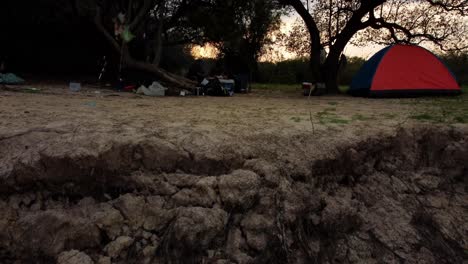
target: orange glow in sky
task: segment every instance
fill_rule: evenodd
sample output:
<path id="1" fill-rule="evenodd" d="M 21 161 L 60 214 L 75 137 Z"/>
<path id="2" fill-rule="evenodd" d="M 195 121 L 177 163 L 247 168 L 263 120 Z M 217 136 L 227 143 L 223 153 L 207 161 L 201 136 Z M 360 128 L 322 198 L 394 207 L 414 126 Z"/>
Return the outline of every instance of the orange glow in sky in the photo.
<path id="1" fill-rule="evenodd" d="M 218 57 L 219 53 L 219 50 L 213 45 L 208 43 L 203 46 L 197 45 L 196 44 L 193 48 L 192 46 L 191 55 L 196 59 L 209 58 L 213 59 Z"/>

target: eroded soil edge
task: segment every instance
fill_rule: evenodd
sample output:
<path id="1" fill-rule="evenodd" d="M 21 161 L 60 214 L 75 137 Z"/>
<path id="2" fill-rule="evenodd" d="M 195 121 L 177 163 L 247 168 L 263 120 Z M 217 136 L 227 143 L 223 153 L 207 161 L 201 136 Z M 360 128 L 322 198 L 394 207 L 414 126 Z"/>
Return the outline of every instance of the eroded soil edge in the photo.
<path id="1" fill-rule="evenodd" d="M 275 161 L 234 156 L 223 160 L 197 158 L 196 154 L 171 148 L 164 144 L 119 144 L 97 155 L 52 156 L 40 155 L 31 163 L 15 162 L 0 178 L 0 263 L 111 263 L 275 263 L 461 263 L 467 259 L 468 241 L 467 209 L 468 157 L 468 135 L 454 129 L 402 129 L 395 136 L 371 139 L 341 148 L 337 156 L 320 160 L 310 159 L 308 172 L 301 174 L 286 173 L 281 160 Z"/>

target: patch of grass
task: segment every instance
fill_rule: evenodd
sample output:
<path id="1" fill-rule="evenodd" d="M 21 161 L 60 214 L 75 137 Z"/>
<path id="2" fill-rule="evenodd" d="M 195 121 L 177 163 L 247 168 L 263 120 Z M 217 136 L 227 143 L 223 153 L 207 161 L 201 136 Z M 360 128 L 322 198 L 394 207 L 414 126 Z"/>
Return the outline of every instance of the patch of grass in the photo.
<path id="1" fill-rule="evenodd" d="M 435 119 L 434 116 L 433 116 L 429 114 L 425 113 L 426 114 L 418 114 L 410 116 L 411 120 L 412 119 L 423 121 L 426 121 Z"/>
<path id="2" fill-rule="evenodd" d="M 331 113 L 325 109 L 323 110 L 325 111 L 321 111 L 315 114 L 320 124 L 324 125 L 329 124 L 336 124 L 341 125 L 348 124 L 351 122 L 348 120 L 340 117 L 335 113 Z"/>
<path id="3" fill-rule="evenodd" d="M 338 102 L 328 102 L 329 105 L 333 106 L 337 106 L 338 104 Z"/>
<path id="4" fill-rule="evenodd" d="M 384 113 L 383 115 L 382 113 L 382 117 L 384 117 L 386 119 L 393 119 L 397 117 L 397 114 L 388 113 Z"/>
<path id="5" fill-rule="evenodd" d="M 302 91 L 302 87 L 300 83 L 296 84 L 274 84 L 258 83 L 254 83 L 250 85 L 253 90 L 274 91 L 279 91 L 289 93 L 297 93 L 298 91 Z M 338 87 L 340 92 L 343 93 L 347 93 L 349 89 L 349 87 L 350 86 L 342 85 Z"/>
<path id="6" fill-rule="evenodd" d="M 455 116 L 453 120 L 457 123 L 467 124 L 468 122 L 468 115 L 457 115 L 459 116 Z"/>
<path id="7" fill-rule="evenodd" d="M 326 111 L 319 111 L 321 112 L 317 112 L 316 115 L 318 117 L 322 117 L 328 115 L 329 114 L 331 114 Z"/>
<path id="8" fill-rule="evenodd" d="M 464 94 L 468 93 L 468 84 L 464 85 L 462 85 L 462 91 Z"/>
<path id="9" fill-rule="evenodd" d="M 274 91 L 277 91 L 291 93 L 296 93 L 301 90 L 302 90 L 302 87 L 298 84 L 270 84 L 252 83 L 251 86 L 252 90 Z"/>
<path id="10" fill-rule="evenodd" d="M 340 92 L 342 93 L 346 93 L 348 92 L 350 87 L 349 86 L 341 85 L 338 87 Z"/>
<path id="11" fill-rule="evenodd" d="M 329 123 L 338 124 L 349 124 L 350 122 L 349 120 L 338 118 L 340 117 L 330 117 L 328 120 Z"/>
<path id="12" fill-rule="evenodd" d="M 302 121 L 303 120 L 299 117 L 292 117 L 291 120 L 298 123 Z"/>
<path id="13" fill-rule="evenodd" d="M 371 120 L 374 118 L 360 114 L 356 114 L 352 116 L 352 120 L 355 121 L 366 121 Z"/>
<path id="14" fill-rule="evenodd" d="M 335 108 L 325 108 L 324 111 L 327 112 L 329 111 L 334 112 L 338 110 Z"/>
<path id="15" fill-rule="evenodd" d="M 411 105 L 412 111 L 413 113 L 408 117 L 411 119 L 423 122 L 428 122 L 448 124 L 459 123 L 468 123 L 468 86 L 462 86 L 463 95 L 458 96 L 424 97 L 415 99 L 400 100 L 400 104 L 406 104 Z"/>

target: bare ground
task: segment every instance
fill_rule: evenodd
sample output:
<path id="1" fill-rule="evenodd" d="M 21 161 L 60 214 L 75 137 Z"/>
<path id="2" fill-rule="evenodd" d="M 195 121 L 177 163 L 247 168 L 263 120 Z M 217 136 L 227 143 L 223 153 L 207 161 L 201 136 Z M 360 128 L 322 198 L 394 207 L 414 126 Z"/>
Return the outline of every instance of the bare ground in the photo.
<path id="1" fill-rule="evenodd" d="M 35 86 L 43 90 L 39 94 L 20 93 L 17 86 L 0 91 L 0 263 L 11 263 L 192 263 L 462 263 L 468 259 L 468 194 L 468 125 L 459 123 L 441 124 L 420 123 L 411 117 L 424 106 L 414 99 L 377 100 L 336 96 L 307 99 L 299 96 L 262 92 L 230 98 L 203 97 L 191 98 L 150 98 L 88 89 L 73 95 L 62 87 Z"/>

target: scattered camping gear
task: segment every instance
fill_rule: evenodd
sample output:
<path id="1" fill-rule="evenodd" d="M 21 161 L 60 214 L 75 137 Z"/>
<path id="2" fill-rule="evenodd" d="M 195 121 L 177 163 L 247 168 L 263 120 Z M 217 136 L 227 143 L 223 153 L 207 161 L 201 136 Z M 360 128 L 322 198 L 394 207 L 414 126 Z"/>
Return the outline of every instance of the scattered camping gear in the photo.
<path id="1" fill-rule="evenodd" d="M 235 81 L 230 79 L 215 78 L 211 78 L 209 79 L 205 79 L 201 82 L 202 88 L 201 86 L 202 93 L 203 95 L 218 96 L 232 96 L 234 95 L 234 91 Z"/>
<path id="2" fill-rule="evenodd" d="M 191 95 L 190 91 L 186 90 L 181 90 L 180 92 L 180 96 L 187 96 Z"/>
<path id="3" fill-rule="evenodd" d="M 421 47 L 413 45 L 404 45 L 398 44 L 383 49 L 377 53 L 366 62 L 354 78 L 348 93 L 355 96 L 390 97 L 420 96 L 427 95 L 457 95 L 462 92 L 453 74 L 444 64 L 441 60 L 429 51 Z"/>
<path id="4" fill-rule="evenodd" d="M 11 84 L 9 85 L 21 84 L 25 82 L 26 81 L 16 75 L 12 73 L 8 73 L 4 74 L 0 73 L 0 84 Z"/>
<path id="5" fill-rule="evenodd" d="M 229 96 L 233 96 L 235 87 L 235 81 L 231 79 L 219 79 L 220 83 L 227 92 L 228 92 Z"/>
<path id="6" fill-rule="evenodd" d="M 143 94 L 147 96 L 165 96 L 165 91 L 168 89 L 164 87 L 159 83 L 157 82 L 153 82 L 153 84 L 149 87 L 148 88 L 144 86 L 143 85 L 139 87 L 136 93 L 139 94 Z"/>
<path id="7" fill-rule="evenodd" d="M 209 80 L 207 79 L 203 79 L 203 81 L 201 83 L 202 86 L 207 86 L 205 85 L 209 84 Z"/>

